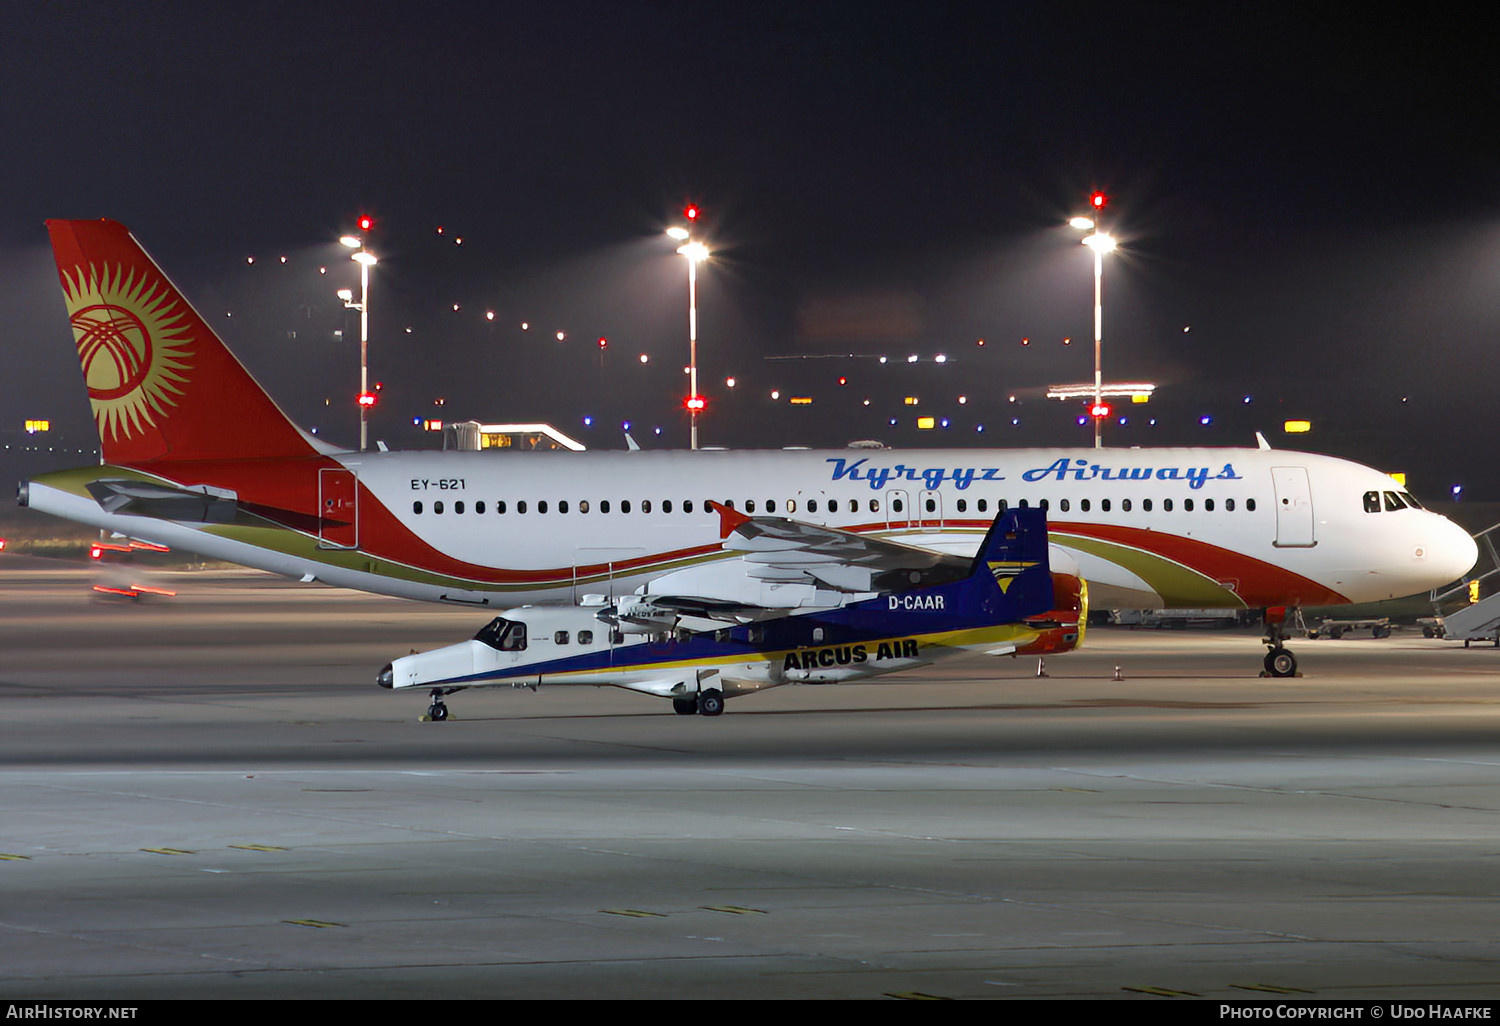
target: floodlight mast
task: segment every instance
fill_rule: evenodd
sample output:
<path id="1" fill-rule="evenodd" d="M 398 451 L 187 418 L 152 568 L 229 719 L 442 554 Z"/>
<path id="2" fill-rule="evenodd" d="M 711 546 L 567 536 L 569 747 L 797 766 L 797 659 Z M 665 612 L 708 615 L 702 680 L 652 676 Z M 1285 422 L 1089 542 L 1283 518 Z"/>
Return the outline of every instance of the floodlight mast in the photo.
<path id="1" fill-rule="evenodd" d="M 698 390 L 697 349 L 696 266 L 710 256 L 710 251 L 704 244 L 693 240 L 689 229 L 674 225 L 666 230 L 666 234 L 674 240 L 682 243 L 676 252 L 686 258 L 688 266 L 689 301 L 689 339 L 690 343 L 689 382 L 689 394 L 685 404 L 690 414 L 690 450 L 698 449 L 697 416 L 706 405 Z M 699 211 L 695 205 L 688 205 L 683 214 L 692 224 L 696 221 Z"/>
<path id="2" fill-rule="evenodd" d="M 360 264 L 361 290 L 359 303 L 352 302 L 352 293 L 348 290 L 340 290 L 339 295 L 347 308 L 357 309 L 360 314 L 360 386 L 358 397 L 360 416 L 360 432 L 359 451 L 364 452 L 368 446 L 368 416 L 370 408 L 373 404 L 368 387 L 368 342 L 369 338 L 368 311 L 369 268 L 378 262 L 376 257 L 365 250 L 365 240 L 363 236 L 345 235 L 339 240 L 343 245 L 356 250 L 351 256 L 352 260 Z M 371 230 L 374 222 L 368 217 L 360 217 L 360 232 Z"/>
<path id="3" fill-rule="evenodd" d="M 1094 399 L 1090 414 L 1094 424 L 1094 448 L 1102 448 L 1102 423 L 1106 414 L 1100 416 L 1100 411 L 1108 409 L 1103 404 L 1102 352 L 1102 285 L 1103 255 L 1115 249 L 1115 239 L 1101 230 L 1102 209 L 1108 201 L 1104 193 L 1096 191 L 1091 196 L 1092 217 L 1077 216 L 1069 220 L 1069 224 L 1076 229 L 1090 231 L 1081 241 L 1093 250 L 1094 258 Z"/>

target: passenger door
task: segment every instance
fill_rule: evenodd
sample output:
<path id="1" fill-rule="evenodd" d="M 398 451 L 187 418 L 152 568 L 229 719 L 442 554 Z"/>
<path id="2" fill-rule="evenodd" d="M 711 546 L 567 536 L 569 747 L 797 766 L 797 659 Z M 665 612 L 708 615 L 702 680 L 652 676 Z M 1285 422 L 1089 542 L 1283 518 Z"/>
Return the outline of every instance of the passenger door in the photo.
<path id="1" fill-rule="evenodd" d="M 1316 544 L 1314 515 L 1307 469 L 1301 467 L 1271 467 L 1276 505 L 1276 547 L 1311 547 Z"/>

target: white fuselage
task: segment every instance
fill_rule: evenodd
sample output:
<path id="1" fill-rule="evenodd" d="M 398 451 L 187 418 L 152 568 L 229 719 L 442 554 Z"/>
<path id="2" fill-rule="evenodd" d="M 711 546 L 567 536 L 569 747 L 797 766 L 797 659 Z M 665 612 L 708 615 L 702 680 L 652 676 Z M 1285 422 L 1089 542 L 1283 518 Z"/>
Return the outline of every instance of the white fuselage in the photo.
<path id="1" fill-rule="evenodd" d="M 1001 505 L 1046 505 L 1054 547 L 1074 559 L 1099 608 L 1313 605 L 1380 600 L 1431 589 L 1466 574 L 1477 556 L 1473 539 L 1447 519 L 1408 503 L 1400 484 L 1376 470 L 1333 457 L 1258 448 L 1105 449 L 488 452 L 337 453 L 331 458 L 353 475 L 354 526 L 335 535 L 289 525 L 190 524 L 105 513 L 88 494 L 34 480 L 28 502 L 34 508 L 229 561 L 375 592 L 503 608 L 530 602 L 575 602 L 590 594 L 617 596 L 668 576 L 679 594 L 716 595 L 744 587 L 744 577 L 719 548 L 719 517 L 708 508 L 711 500 L 754 515 L 783 516 L 961 554 L 972 553 Z M 178 486 L 234 487 L 233 481 L 173 478 Z M 239 488 L 241 507 L 255 499 Z M 332 493 L 334 477 L 319 478 Z"/>

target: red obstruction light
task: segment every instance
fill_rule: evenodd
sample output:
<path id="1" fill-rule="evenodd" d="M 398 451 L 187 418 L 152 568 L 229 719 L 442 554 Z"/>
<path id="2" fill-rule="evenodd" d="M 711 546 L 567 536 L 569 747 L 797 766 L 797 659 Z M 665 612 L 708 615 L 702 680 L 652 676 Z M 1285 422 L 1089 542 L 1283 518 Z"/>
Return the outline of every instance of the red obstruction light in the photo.
<path id="1" fill-rule="evenodd" d="M 700 212 L 700 208 L 695 204 L 690 203 L 684 209 L 683 213 L 687 220 L 691 222 L 695 222 L 699 216 Z"/>
<path id="2" fill-rule="evenodd" d="M 1108 403 L 1099 402 L 1091 406 L 1090 415 L 1097 420 L 1101 420 L 1109 417 L 1112 413 L 1112 409 Z"/>
<path id="3" fill-rule="evenodd" d="M 702 412 L 706 407 L 706 399 L 700 395 L 687 396 L 684 402 L 684 407 L 693 412 Z"/>
<path id="4" fill-rule="evenodd" d="M 1091 205 L 1096 211 L 1102 209 L 1108 201 L 1107 195 L 1099 191 L 1095 191 L 1091 197 Z"/>
<path id="5" fill-rule="evenodd" d="M 374 226 L 374 218 L 368 215 L 362 215 L 358 218 L 357 225 L 359 230 L 365 232 L 371 231 Z"/>
<path id="6" fill-rule="evenodd" d="M 367 391 L 359 394 L 357 398 L 358 405 L 365 408 L 373 408 L 377 402 L 377 397 L 375 393 Z"/>

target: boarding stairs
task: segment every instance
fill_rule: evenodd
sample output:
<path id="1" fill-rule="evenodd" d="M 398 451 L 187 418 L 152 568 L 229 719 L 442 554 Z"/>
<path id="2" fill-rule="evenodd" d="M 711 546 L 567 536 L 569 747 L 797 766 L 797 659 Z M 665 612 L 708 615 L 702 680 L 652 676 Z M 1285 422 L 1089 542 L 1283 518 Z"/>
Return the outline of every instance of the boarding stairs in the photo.
<path id="1" fill-rule="evenodd" d="M 1473 535 L 1480 549 L 1481 559 L 1469 576 L 1454 586 L 1445 590 L 1434 589 L 1429 599 L 1442 625 L 1442 636 L 1450 640 L 1462 640 L 1467 648 L 1471 641 L 1488 640 L 1500 647 L 1500 572 L 1500 555 L 1495 544 L 1500 540 L 1500 523 Z M 1470 603 L 1471 582 L 1479 582 L 1481 599 Z M 1486 564 L 1488 569 L 1480 570 Z"/>

